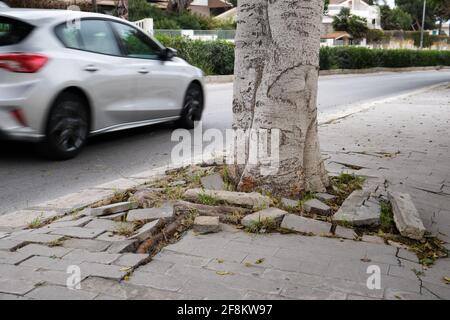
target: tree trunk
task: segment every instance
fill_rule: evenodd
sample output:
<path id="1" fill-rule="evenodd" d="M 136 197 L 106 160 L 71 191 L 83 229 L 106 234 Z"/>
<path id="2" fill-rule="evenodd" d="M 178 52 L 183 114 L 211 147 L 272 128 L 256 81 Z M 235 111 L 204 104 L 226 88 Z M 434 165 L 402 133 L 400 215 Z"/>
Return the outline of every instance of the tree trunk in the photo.
<path id="1" fill-rule="evenodd" d="M 235 74 L 233 109 L 234 116 L 233 129 L 252 130 L 266 129 L 270 132 L 276 129 L 280 130 L 279 165 L 277 174 L 262 174 L 261 164 L 249 161 L 250 152 L 248 147 L 249 137 L 245 150 L 245 163 L 231 167 L 231 173 L 238 183 L 238 189 L 248 191 L 261 189 L 277 195 L 298 196 L 307 191 L 321 192 L 330 184 L 321 157 L 318 138 L 317 105 L 317 96 L 319 61 L 320 30 L 323 7 L 323 0 L 241 0 L 238 5 Z M 235 159 L 239 156 L 236 150 Z"/>
<path id="2" fill-rule="evenodd" d="M 117 7 L 117 9 L 118 17 L 123 19 L 128 20 L 129 14 L 128 8 L 129 10 L 128 0 L 118 0 Z"/>

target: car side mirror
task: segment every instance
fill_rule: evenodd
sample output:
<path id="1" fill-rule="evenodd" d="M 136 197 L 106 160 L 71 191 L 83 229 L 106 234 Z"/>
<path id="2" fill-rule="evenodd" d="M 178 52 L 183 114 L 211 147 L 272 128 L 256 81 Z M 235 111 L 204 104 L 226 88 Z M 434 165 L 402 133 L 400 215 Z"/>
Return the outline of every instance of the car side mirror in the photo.
<path id="1" fill-rule="evenodd" d="M 171 48 L 164 48 L 161 52 L 160 56 L 161 60 L 166 61 L 170 60 L 177 56 L 177 51 L 175 49 Z"/>

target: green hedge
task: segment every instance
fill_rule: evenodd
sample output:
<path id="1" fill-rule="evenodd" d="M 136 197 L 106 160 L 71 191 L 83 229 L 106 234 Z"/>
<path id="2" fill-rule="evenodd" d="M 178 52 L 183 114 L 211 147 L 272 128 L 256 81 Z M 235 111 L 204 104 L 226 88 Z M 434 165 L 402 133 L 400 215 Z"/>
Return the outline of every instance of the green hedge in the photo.
<path id="1" fill-rule="evenodd" d="M 412 50 L 397 50 L 371 49 L 355 47 L 323 47 L 320 51 L 320 66 L 321 70 L 339 69 L 359 69 L 379 67 L 413 67 L 436 66 L 450 66 L 450 51 Z M 174 48 L 178 51 L 178 55 L 190 63 L 202 69 L 207 75 L 226 75 L 233 74 L 234 68 L 234 44 L 224 41 L 208 41 L 192 40 L 182 37 L 171 37 L 158 34 L 157 38 L 166 46 Z"/>

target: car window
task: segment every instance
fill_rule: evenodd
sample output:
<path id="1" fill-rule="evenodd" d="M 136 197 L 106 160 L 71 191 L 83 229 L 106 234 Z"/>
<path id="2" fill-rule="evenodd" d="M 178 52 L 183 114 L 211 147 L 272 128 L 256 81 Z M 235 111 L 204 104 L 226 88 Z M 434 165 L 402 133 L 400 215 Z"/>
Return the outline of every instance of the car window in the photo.
<path id="1" fill-rule="evenodd" d="M 112 23 L 117 32 L 120 39 L 125 49 L 127 57 L 146 59 L 154 59 L 158 58 L 162 48 L 154 42 L 147 36 L 139 30 L 130 26 L 120 23 Z"/>
<path id="2" fill-rule="evenodd" d="M 9 18 L 0 16 L 0 46 L 5 46 L 17 44 L 24 40 L 32 31 L 34 28 L 33 26 L 24 22 Z"/>
<path id="3" fill-rule="evenodd" d="M 83 20 L 77 25 L 63 24 L 57 27 L 56 32 L 57 36 L 64 44 L 68 48 L 80 49 L 103 54 L 114 55 L 121 55 L 119 47 L 113 32 L 107 21 L 101 20 Z"/>

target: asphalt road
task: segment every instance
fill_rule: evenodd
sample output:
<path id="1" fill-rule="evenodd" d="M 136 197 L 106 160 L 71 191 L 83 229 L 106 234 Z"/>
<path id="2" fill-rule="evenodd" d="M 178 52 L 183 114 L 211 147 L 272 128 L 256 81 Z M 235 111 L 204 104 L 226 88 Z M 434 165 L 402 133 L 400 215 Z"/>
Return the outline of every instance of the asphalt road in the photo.
<path id="1" fill-rule="evenodd" d="M 34 151 L 33 145 L 24 143 L 0 142 L 0 214 L 33 206 L 45 201 L 119 178 L 164 165 L 169 164 L 171 151 L 176 142 L 171 142 L 171 134 L 174 128 L 171 123 L 110 134 L 92 138 L 84 151 L 78 158 L 64 162 L 53 162 L 42 159 Z M 333 113 L 352 105 L 393 96 L 450 80 L 450 71 L 442 71 L 403 73 L 391 73 L 351 76 L 333 76 L 321 77 L 319 83 L 319 111 L 323 113 Z M 207 106 L 204 115 L 204 129 L 211 128 L 225 129 L 230 127 L 232 119 L 231 103 L 232 99 L 232 84 L 217 84 L 208 86 Z"/>

